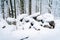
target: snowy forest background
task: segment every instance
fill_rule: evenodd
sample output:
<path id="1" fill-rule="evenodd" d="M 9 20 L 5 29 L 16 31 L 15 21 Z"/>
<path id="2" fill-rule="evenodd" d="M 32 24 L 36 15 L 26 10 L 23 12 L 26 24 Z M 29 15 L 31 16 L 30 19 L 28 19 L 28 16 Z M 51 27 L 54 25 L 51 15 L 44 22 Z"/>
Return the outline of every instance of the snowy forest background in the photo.
<path id="1" fill-rule="evenodd" d="M 0 40 L 60 40 L 60 0 L 0 0 Z"/>
<path id="2" fill-rule="evenodd" d="M 27 15 L 33 14 L 39 12 L 41 13 L 39 14 L 45 14 L 43 13 L 49 12 L 53 14 L 55 14 L 53 15 L 57 18 L 58 17 L 59 19 L 60 15 L 60 0 L 0 0 L 0 17 L 4 18 L 5 20 L 7 17 L 11 17 L 16 18 L 18 16 L 16 15 L 23 14 L 29 14 Z"/>

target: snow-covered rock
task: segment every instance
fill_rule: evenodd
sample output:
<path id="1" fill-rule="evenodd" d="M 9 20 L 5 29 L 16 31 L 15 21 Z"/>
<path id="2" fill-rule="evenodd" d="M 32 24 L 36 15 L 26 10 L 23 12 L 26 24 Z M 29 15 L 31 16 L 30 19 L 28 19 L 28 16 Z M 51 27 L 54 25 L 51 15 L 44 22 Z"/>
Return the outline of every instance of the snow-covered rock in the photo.
<path id="1" fill-rule="evenodd" d="M 16 26 L 19 28 L 17 29 L 23 30 L 27 30 L 28 29 L 29 31 L 30 23 L 26 23 L 20 26 Z"/>
<path id="2" fill-rule="evenodd" d="M 8 17 L 6 20 L 8 24 L 16 24 L 16 19 L 14 18 Z"/>
<path id="3" fill-rule="evenodd" d="M 6 20 L 10 22 L 14 22 L 16 20 L 14 18 L 8 17 Z"/>
<path id="4" fill-rule="evenodd" d="M 26 22 L 23 21 L 25 17 L 29 16 L 26 14 L 21 14 L 19 15 L 18 15 L 16 20 L 16 24 L 18 28 L 19 29 L 23 28 L 21 26 Z"/>
<path id="5" fill-rule="evenodd" d="M 40 31 L 41 28 L 43 28 L 39 25 L 42 24 L 36 21 L 34 21 L 29 24 L 31 24 L 31 28 L 36 29 L 34 30 Z"/>
<path id="6" fill-rule="evenodd" d="M 34 19 L 29 16 L 26 17 L 22 20 L 24 21 L 22 22 L 27 23 L 27 21 L 30 22 L 34 21 L 32 20 Z"/>
<path id="7" fill-rule="evenodd" d="M 43 27 L 54 28 L 55 28 L 54 16 L 53 15 L 49 13 L 44 13 L 46 14 L 43 14 L 37 17 L 37 20 L 41 20 L 39 21 L 42 22 Z"/>
<path id="8" fill-rule="evenodd" d="M 36 12 L 38 13 L 35 13 L 29 16 L 31 17 L 35 17 L 40 15 L 40 12 Z"/>
<path id="9" fill-rule="evenodd" d="M 29 15 L 26 14 L 22 14 L 17 16 L 17 20 L 23 19 L 25 17 Z"/>
<path id="10" fill-rule="evenodd" d="M 54 16 L 53 15 L 49 13 L 44 13 L 46 14 L 43 14 L 37 17 L 37 20 L 41 20 L 48 21 L 54 21 Z"/>
<path id="11" fill-rule="evenodd" d="M 16 20 L 16 25 L 19 29 L 21 25 L 22 27 L 23 23 L 24 22 L 21 22 L 18 20 Z"/>
<path id="12" fill-rule="evenodd" d="M 31 27 L 30 23 L 27 23 L 21 26 L 25 29 L 23 30 L 29 29 L 30 25 Z"/>

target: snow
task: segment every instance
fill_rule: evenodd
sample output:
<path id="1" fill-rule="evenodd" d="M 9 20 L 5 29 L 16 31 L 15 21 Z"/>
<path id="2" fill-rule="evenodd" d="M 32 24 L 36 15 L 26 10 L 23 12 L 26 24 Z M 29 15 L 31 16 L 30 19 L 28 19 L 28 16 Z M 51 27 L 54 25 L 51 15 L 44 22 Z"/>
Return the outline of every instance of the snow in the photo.
<path id="1" fill-rule="evenodd" d="M 53 15 L 49 13 L 44 13 L 46 14 L 42 14 L 36 18 L 38 19 L 36 20 L 41 20 L 41 19 L 45 21 L 53 21 L 54 20 L 54 16 Z"/>
<path id="2" fill-rule="evenodd" d="M 35 17 L 41 14 L 39 13 L 41 12 L 36 12 L 38 13 L 35 13 L 29 16 L 31 17 Z"/>
<path id="3" fill-rule="evenodd" d="M 34 29 L 30 29 L 30 30 L 20 30 L 21 31 L 18 30 L 13 32 L 12 35 L 18 39 L 21 39 L 26 37 L 32 37 L 37 34 L 37 31 L 35 31 Z M 33 30 L 33 31 L 32 31 Z"/>
<path id="4" fill-rule="evenodd" d="M 2 19 L 0 19 L 0 29 L 2 29 L 2 27 L 8 25 L 6 21 Z"/>
<path id="5" fill-rule="evenodd" d="M 23 21 L 21 22 L 19 17 L 22 16 L 20 15 L 17 19 L 11 18 L 7 18 L 7 20 L 7 21 L 12 22 L 16 21 L 16 25 L 11 24 L 13 25 L 9 25 L 6 21 L 6 20 L 2 19 L 0 19 L 0 40 L 19 40 L 23 39 L 30 40 L 60 40 L 60 19 L 54 19 L 54 16 L 51 14 L 46 14 L 48 13 L 40 15 L 37 17 L 37 18 L 39 21 L 41 16 L 44 21 L 44 24 L 42 25 L 47 25 L 45 24 L 49 25 L 47 22 L 45 23 L 45 21 L 52 21 L 51 20 L 55 21 L 55 28 L 53 29 L 45 28 L 39 25 L 43 24 L 42 23 L 37 21 L 32 18 L 32 16 L 33 18 L 35 14 L 37 16 L 35 13 L 33 16 L 33 13 L 31 18 L 31 14 L 30 16 L 28 16 L 24 14 L 22 14 L 23 16 L 21 18 L 22 19 L 23 17 Z M 39 31 L 35 29 L 41 29 Z M 29 22 L 25 22 L 28 20 L 29 20 Z M 7 26 L 5 27 L 3 29 L 3 26 Z M 30 24 L 33 23 L 33 26 Z M 31 27 L 29 30 L 30 25 Z M 38 14 L 39 14 L 39 13 L 38 12 Z M 26 38 L 27 37 L 29 38 Z"/>
<path id="6" fill-rule="evenodd" d="M 25 14 L 20 14 L 17 16 L 17 20 L 19 20 L 29 15 Z"/>
<path id="7" fill-rule="evenodd" d="M 5 31 L 5 30 L 10 31 L 15 31 L 16 30 L 16 26 L 14 25 L 7 25 L 6 28 L 2 29 Z"/>
<path id="8" fill-rule="evenodd" d="M 14 22 L 16 20 L 14 18 L 8 17 L 6 20 L 10 22 Z"/>

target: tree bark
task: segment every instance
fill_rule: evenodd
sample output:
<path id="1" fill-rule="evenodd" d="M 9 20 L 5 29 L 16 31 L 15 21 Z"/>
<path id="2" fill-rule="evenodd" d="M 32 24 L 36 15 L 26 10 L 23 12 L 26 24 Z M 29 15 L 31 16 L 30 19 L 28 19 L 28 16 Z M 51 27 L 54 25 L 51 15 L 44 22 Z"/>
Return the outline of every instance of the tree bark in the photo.
<path id="1" fill-rule="evenodd" d="M 16 19 L 16 0 L 14 0 L 14 9 L 15 17 Z"/>
<path id="2" fill-rule="evenodd" d="M 13 11 L 12 0 L 10 0 L 11 12 L 10 12 L 12 15 L 12 19 L 14 16 Z"/>
<path id="3" fill-rule="evenodd" d="M 40 14 L 42 14 L 42 0 L 40 0 Z"/>
<path id="4" fill-rule="evenodd" d="M 49 4 L 48 5 L 49 7 L 48 12 L 51 13 L 52 7 L 52 0 L 49 0 Z"/>
<path id="5" fill-rule="evenodd" d="M 20 0 L 20 14 L 23 14 L 24 12 L 24 0 Z"/>
<path id="6" fill-rule="evenodd" d="M 1 0 L 1 5 L 3 17 L 4 20 L 5 18 L 4 7 L 4 0 Z"/>
<path id="7" fill-rule="evenodd" d="M 29 15 L 31 15 L 31 0 L 29 0 Z"/>

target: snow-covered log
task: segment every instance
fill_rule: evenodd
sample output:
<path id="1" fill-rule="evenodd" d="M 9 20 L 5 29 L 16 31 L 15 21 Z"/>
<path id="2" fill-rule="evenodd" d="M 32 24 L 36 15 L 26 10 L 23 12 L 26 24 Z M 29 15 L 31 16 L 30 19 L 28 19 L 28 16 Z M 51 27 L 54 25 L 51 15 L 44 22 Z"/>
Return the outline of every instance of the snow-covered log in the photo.
<path id="1" fill-rule="evenodd" d="M 48 21 L 54 21 L 54 16 L 53 15 L 49 13 L 44 13 L 46 14 L 39 15 L 37 18 L 37 20 L 41 20 Z"/>
<path id="2" fill-rule="evenodd" d="M 46 14 L 43 14 L 37 17 L 37 20 L 43 23 L 44 27 L 53 28 L 55 28 L 54 16 L 53 15 L 49 13 L 44 13 Z"/>

